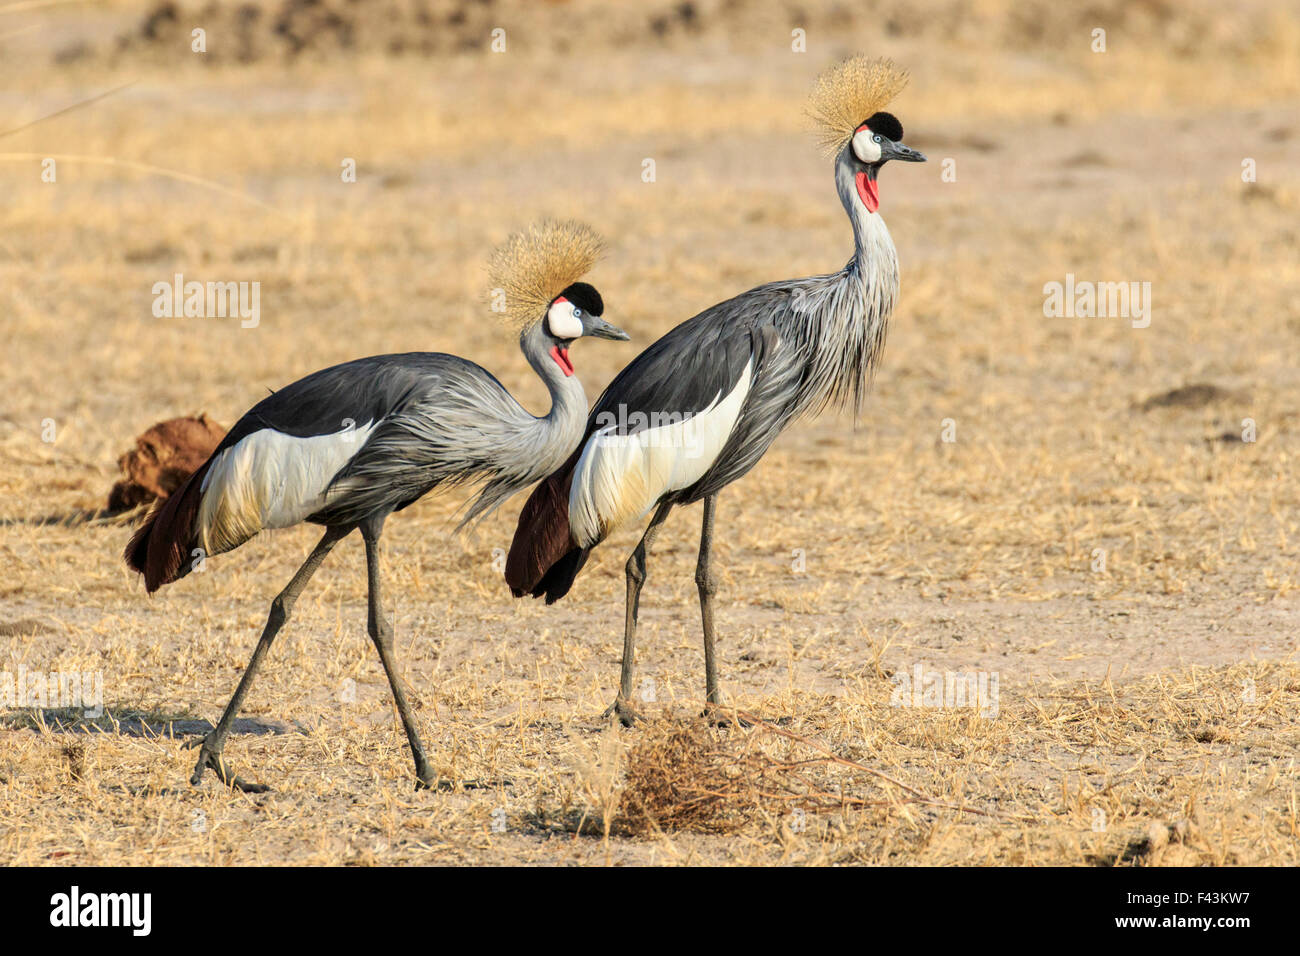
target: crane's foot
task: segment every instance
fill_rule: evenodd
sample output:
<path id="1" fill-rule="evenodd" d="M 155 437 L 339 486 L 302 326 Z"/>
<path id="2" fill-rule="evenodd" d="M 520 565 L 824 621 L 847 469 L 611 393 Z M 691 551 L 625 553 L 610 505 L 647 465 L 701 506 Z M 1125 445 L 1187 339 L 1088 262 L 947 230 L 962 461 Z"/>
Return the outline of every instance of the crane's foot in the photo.
<path id="1" fill-rule="evenodd" d="M 631 706 L 629 702 L 620 694 L 614 702 L 602 713 L 602 719 L 608 720 L 614 717 L 625 727 L 631 727 L 634 723 L 644 720 L 643 716 Z"/>
<path id="2" fill-rule="evenodd" d="M 513 787 L 513 781 L 504 778 L 496 781 L 472 779 L 458 781 L 442 777 L 434 771 L 422 753 L 416 760 L 416 791 L 449 792 L 459 789 L 467 790 L 480 789 L 495 789 L 501 787 Z"/>
<path id="3" fill-rule="evenodd" d="M 737 711 L 733 708 L 726 708 L 716 703 L 708 702 L 700 717 L 715 727 L 736 727 L 745 728 L 752 727 L 753 723 L 740 717 Z"/>
<path id="4" fill-rule="evenodd" d="M 443 778 L 432 769 L 422 752 L 415 757 L 415 767 L 417 779 L 415 787 L 416 791 L 427 790 L 435 792 L 445 792 L 453 790 L 455 786 L 454 781 Z"/>
<path id="5" fill-rule="evenodd" d="M 223 758 L 221 749 L 215 747 L 212 738 L 213 734 L 209 734 L 200 741 L 189 741 L 184 745 L 188 749 L 201 748 L 200 756 L 190 780 L 191 786 L 200 786 L 205 770 L 211 769 L 222 783 L 232 789 L 247 793 L 264 793 L 272 791 L 269 786 L 244 780 L 230 771 Z"/>

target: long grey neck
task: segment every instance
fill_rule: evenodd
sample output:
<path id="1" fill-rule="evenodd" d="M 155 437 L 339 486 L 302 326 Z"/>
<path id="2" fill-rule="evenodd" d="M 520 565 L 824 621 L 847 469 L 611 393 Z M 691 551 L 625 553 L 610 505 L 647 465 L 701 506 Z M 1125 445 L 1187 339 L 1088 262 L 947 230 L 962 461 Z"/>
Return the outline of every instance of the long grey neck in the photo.
<path id="1" fill-rule="evenodd" d="M 838 194 L 852 225 L 855 245 L 854 257 L 845 268 L 845 273 L 862 288 L 864 310 L 868 316 L 879 316 L 881 321 L 886 320 L 898 296 L 899 275 L 896 251 L 887 227 L 879 211 L 873 213 L 867 210 L 857 191 L 854 166 L 847 158 L 847 145 L 836 163 L 836 185 Z"/>
<path id="2" fill-rule="evenodd" d="M 555 343 L 543 330 L 539 322 L 521 336 L 520 347 L 529 363 L 546 385 L 550 394 L 552 405 L 547 415 L 536 419 L 535 438 L 529 442 L 535 463 L 529 469 L 534 480 L 548 475 L 566 461 L 579 441 L 585 428 L 588 411 L 587 397 L 577 375 L 566 376 L 549 352 Z"/>
<path id="3" fill-rule="evenodd" d="M 787 330 L 805 357 L 806 370 L 790 412 L 791 417 L 815 414 L 830 405 L 848 406 L 860 415 L 876 363 L 883 348 L 888 319 L 898 295 L 899 281 L 897 258 L 887 227 L 879 214 L 868 211 L 858 194 L 854 179 L 854 165 L 845 148 L 837 158 L 835 169 L 836 188 L 853 228 L 855 246 L 853 259 L 839 272 L 803 280 L 795 284 L 804 295 L 804 308 L 793 310 L 791 327 Z"/>
<path id="4" fill-rule="evenodd" d="M 479 453 L 467 467 L 480 470 L 484 483 L 479 493 L 468 506 L 460 523 L 464 527 L 490 514 L 510 496 L 552 473 L 561 466 L 577 446 L 584 431 L 588 408 L 585 392 L 577 376 L 567 376 L 549 353 L 555 343 L 537 323 L 520 336 L 520 348 L 532 367 L 547 386 L 551 399 L 551 410 L 541 418 L 533 416 L 495 382 L 484 398 L 484 407 L 478 409 Z"/>

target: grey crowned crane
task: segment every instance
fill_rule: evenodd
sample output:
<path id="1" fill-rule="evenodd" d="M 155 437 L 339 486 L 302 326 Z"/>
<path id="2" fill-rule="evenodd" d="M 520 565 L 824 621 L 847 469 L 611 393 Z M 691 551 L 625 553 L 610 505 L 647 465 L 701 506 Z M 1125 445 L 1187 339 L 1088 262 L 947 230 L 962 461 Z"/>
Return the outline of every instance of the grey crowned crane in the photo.
<path id="1" fill-rule="evenodd" d="M 589 335 L 626 341 L 627 334 L 605 321 L 599 292 L 581 279 L 599 257 L 603 243 L 591 229 L 576 222 L 546 222 L 511 237 L 492 257 L 492 278 L 504 294 L 505 317 L 518 326 L 520 348 L 551 394 L 549 414 L 534 418 L 488 371 L 465 359 L 442 353 L 391 354 L 360 359 L 318 371 L 264 398 L 239 420 L 211 456 L 137 531 L 123 554 L 128 565 L 143 575 L 148 593 L 187 575 L 202 559 L 234 549 L 264 529 L 285 528 L 305 521 L 324 526 L 322 539 L 271 605 L 267 623 L 249 664 L 217 726 L 204 739 L 191 783 L 197 786 L 209 767 L 227 785 L 253 793 L 269 789 L 234 776 L 222 757 L 226 738 L 259 666 L 305 585 L 337 542 L 357 528 L 363 537 L 368 569 L 368 630 L 387 676 L 412 751 L 419 788 L 439 783 L 424 752 L 394 660 L 393 632 L 381 605 L 378 543 L 386 518 L 434 489 L 461 484 L 480 486 L 461 525 L 488 514 L 509 496 L 552 472 L 572 453 L 583 433 L 588 404 L 568 351 L 574 340 Z"/>
<path id="2" fill-rule="evenodd" d="M 614 531 L 654 514 L 626 565 L 626 605 L 621 678 L 617 698 L 607 712 L 629 725 L 636 716 L 631 701 L 639 595 L 646 576 L 646 555 L 672 507 L 703 500 L 703 519 L 696 576 L 701 608 L 708 708 L 721 705 L 715 661 L 713 599 L 717 589 L 710 559 L 717 493 L 751 469 L 789 423 L 833 405 L 847 405 L 860 413 L 899 290 L 897 255 L 880 210 L 878 175 L 887 161 L 924 162 L 924 155 L 902 144 L 902 126 L 884 107 L 906 84 L 906 74 L 887 61 L 856 57 L 820 75 L 809 105 L 833 161 L 836 187 L 853 229 L 856 251 L 844 268 L 831 274 L 766 284 L 716 305 L 681 324 L 646 349 L 613 380 L 592 409 L 581 444 L 562 466 L 535 489 L 522 511 L 507 562 L 506 579 L 515 596 L 533 595 L 553 604 L 567 593 L 593 548 Z"/>

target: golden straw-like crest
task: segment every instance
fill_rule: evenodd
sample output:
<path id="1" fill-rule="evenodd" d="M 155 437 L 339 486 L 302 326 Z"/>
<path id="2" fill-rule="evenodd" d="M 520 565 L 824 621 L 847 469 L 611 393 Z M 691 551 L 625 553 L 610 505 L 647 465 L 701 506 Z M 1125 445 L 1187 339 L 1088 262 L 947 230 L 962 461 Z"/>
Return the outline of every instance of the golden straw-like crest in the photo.
<path id="1" fill-rule="evenodd" d="M 605 251 L 605 240 L 590 227 L 576 220 L 542 220 L 511 236 L 494 251 L 489 261 L 489 274 L 494 297 L 504 293 L 504 321 L 520 332 L 542 319 L 552 300 L 571 284 L 580 280 L 594 265 Z"/>
<path id="2" fill-rule="evenodd" d="M 831 155 L 837 153 L 852 136 L 861 123 L 875 113 L 884 110 L 889 103 L 907 84 L 909 74 L 884 57 L 874 59 L 859 55 L 826 70 L 819 76 L 809 99 L 807 113 L 817 123 L 820 145 Z"/>

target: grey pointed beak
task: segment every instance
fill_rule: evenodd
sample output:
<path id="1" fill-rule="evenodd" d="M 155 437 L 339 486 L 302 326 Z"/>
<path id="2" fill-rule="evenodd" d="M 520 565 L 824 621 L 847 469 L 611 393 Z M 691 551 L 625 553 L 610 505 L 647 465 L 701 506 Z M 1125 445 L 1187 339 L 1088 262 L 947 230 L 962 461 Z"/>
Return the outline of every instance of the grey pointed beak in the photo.
<path id="1" fill-rule="evenodd" d="M 626 341 L 631 338 L 625 331 L 607 322 L 601 317 L 588 314 L 585 320 L 585 327 L 584 331 L 586 335 L 621 341 Z"/>
<path id="2" fill-rule="evenodd" d="M 927 162 L 926 156 L 918 150 L 913 149 L 900 142 L 888 144 L 882 151 L 882 159 L 887 159 L 908 162 Z"/>

